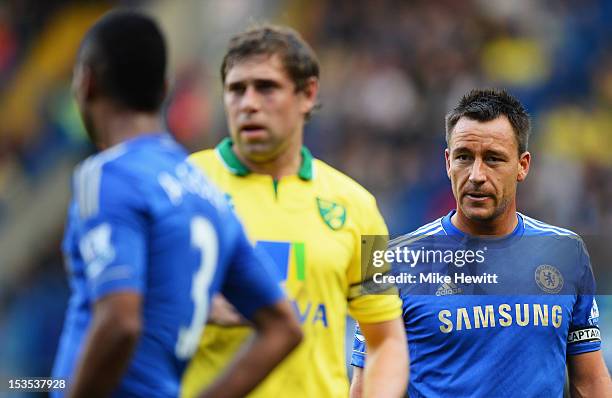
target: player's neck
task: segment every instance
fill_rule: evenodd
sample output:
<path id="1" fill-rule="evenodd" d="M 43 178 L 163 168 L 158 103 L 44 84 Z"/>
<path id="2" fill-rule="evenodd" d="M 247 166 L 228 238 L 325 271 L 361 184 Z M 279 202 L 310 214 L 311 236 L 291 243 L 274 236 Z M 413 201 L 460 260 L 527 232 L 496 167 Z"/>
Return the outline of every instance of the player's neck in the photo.
<path id="1" fill-rule="evenodd" d="M 512 206 L 512 209 L 507 209 L 502 215 L 492 220 L 486 220 L 482 221 L 469 219 L 459 208 L 451 218 L 451 222 L 456 228 L 465 233 L 474 236 L 493 236 L 500 237 L 508 235 L 512 233 L 518 224 L 518 219 L 515 206 Z"/>
<path id="2" fill-rule="evenodd" d="M 118 111 L 109 112 L 105 115 L 98 118 L 98 129 L 100 140 L 97 145 L 101 149 L 105 149 L 135 137 L 154 132 L 159 132 L 163 130 L 163 125 L 160 117 L 158 113 L 139 112 L 122 110 Z"/>
<path id="3" fill-rule="evenodd" d="M 282 177 L 299 174 L 298 173 L 302 163 L 301 150 L 303 140 L 299 139 L 294 142 L 290 143 L 290 145 L 275 158 L 265 162 L 254 162 L 243 156 L 235 145 L 233 147 L 234 152 L 240 160 L 251 172 L 259 174 L 270 175 L 274 180 L 279 181 Z"/>

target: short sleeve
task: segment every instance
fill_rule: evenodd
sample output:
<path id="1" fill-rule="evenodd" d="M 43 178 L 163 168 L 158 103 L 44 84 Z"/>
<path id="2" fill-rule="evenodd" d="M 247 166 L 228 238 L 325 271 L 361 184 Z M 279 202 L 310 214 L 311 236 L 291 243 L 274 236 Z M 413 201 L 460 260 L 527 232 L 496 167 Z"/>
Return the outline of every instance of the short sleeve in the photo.
<path id="1" fill-rule="evenodd" d="M 362 275 L 362 245 L 363 237 L 375 235 L 384 236 L 384 243 L 382 249 L 386 248 L 386 243 L 388 239 L 388 230 L 374 198 L 368 194 L 368 199 L 362 210 L 357 213 L 359 229 L 354 253 L 347 273 L 347 277 L 350 285 L 349 290 L 349 314 L 355 319 L 363 323 L 378 323 L 398 318 L 401 314 L 401 302 L 395 290 L 377 294 L 363 294 L 362 283 L 369 283 L 370 277 Z"/>
<path id="2" fill-rule="evenodd" d="M 573 355 L 600 350 L 601 348 L 601 341 L 600 332 L 598 324 L 599 320 L 599 312 L 595 296 L 595 282 L 590 262 L 589 256 L 584 244 L 580 239 L 580 251 L 579 260 L 581 268 L 584 269 L 573 311 L 567 343 L 567 355 Z"/>
<path id="3" fill-rule="evenodd" d="M 222 293 L 245 317 L 250 319 L 258 309 L 271 305 L 285 297 L 280 287 L 281 279 L 271 263 L 271 259 L 263 253 L 254 249 L 251 245 L 240 222 L 232 215 L 232 220 L 235 225 L 235 239 L 234 250 L 229 264 L 227 276 L 222 288 Z"/>
<path id="4" fill-rule="evenodd" d="M 356 324 L 354 335 L 353 345 L 351 359 L 351 365 L 361 368 L 365 367 L 366 352 L 366 348 L 365 339 L 361 332 L 358 324 Z"/>
<path id="5" fill-rule="evenodd" d="M 78 241 L 78 248 L 85 265 L 85 276 L 90 297 L 95 301 L 110 293 L 127 290 L 142 292 L 144 285 L 146 250 L 145 198 L 137 190 L 137 185 L 112 164 L 106 164 L 97 171 L 93 168 L 79 170 L 76 174 L 75 184 L 81 229 Z"/>

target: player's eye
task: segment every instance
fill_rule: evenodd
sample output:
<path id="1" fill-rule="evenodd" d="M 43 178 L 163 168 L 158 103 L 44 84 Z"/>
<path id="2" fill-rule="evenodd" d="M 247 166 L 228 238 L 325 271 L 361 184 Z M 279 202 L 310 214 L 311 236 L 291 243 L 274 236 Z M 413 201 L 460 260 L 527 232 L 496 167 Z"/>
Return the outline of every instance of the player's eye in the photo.
<path id="1" fill-rule="evenodd" d="M 230 84 L 229 86 L 228 84 L 227 91 L 229 92 L 236 95 L 241 95 L 245 93 L 246 87 L 244 84 Z"/>
<path id="2" fill-rule="evenodd" d="M 255 85 L 256 90 L 259 92 L 264 93 L 268 93 L 278 87 L 278 86 L 275 82 L 269 81 L 260 81 L 262 82 L 257 82 Z"/>
<path id="3" fill-rule="evenodd" d="M 470 158 L 470 156 L 466 154 L 460 154 L 456 155 L 455 159 L 459 161 L 468 161 Z"/>

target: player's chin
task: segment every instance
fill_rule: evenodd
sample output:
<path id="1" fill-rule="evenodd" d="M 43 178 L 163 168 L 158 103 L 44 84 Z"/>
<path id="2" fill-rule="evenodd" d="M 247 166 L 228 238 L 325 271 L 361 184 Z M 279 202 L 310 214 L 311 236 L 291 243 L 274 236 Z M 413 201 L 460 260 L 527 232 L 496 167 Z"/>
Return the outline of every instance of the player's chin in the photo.
<path id="1" fill-rule="evenodd" d="M 256 134 L 240 134 L 238 137 L 240 141 L 241 145 L 252 149 L 253 150 L 260 150 L 264 149 L 271 144 L 270 141 L 270 137 L 264 132 L 260 132 Z"/>
<path id="2" fill-rule="evenodd" d="M 481 221 L 479 222 L 491 220 L 495 215 L 495 211 L 494 207 L 490 206 L 470 205 L 462 205 L 462 210 L 468 219 L 475 221 Z"/>
<path id="3" fill-rule="evenodd" d="M 246 157 L 251 161 L 257 163 L 267 162 L 273 158 L 273 148 L 271 148 L 269 144 L 261 142 L 258 143 L 243 144 L 243 152 Z"/>

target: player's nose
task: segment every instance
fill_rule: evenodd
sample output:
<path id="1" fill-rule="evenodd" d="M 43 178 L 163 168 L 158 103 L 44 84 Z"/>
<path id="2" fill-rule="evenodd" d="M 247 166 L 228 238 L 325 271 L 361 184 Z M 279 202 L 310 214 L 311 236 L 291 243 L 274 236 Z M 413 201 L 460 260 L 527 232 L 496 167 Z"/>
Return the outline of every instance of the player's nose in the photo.
<path id="1" fill-rule="evenodd" d="M 469 177 L 469 181 L 474 184 L 481 184 L 485 182 L 487 178 L 485 167 L 486 167 L 482 159 L 477 158 L 472 164 L 470 171 Z"/>
<path id="2" fill-rule="evenodd" d="M 246 89 L 240 101 L 240 111 L 250 113 L 255 112 L 259 110 L 261 105 L 261 99 L 257 91 L 253 86 L 249 85 Z"/>

